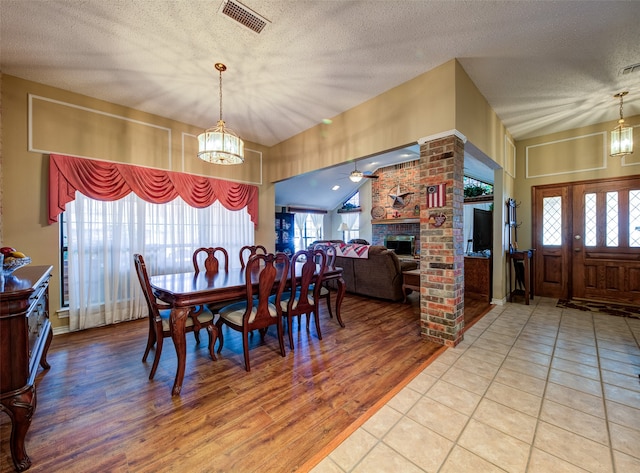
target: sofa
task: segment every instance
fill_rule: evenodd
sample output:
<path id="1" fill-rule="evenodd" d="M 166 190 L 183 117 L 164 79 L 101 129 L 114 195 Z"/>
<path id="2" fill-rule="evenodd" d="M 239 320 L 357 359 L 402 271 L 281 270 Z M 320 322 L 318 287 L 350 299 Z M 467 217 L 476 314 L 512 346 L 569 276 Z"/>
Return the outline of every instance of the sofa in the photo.
<path id="1" fill-rule="evenodd" d="M 343 278 L 346 284 L 346 292 L 393 301 L 400 301 L 404 299 L 404 294 L 402 288 L 403 281 L 402 272 L 418 268 L 417 261 L 400 261 L 394 251 L 388 249 L 384 246 L 371 245 L 368 249 L 368 258 L 356 258 L 336 256 L 335 266 L 343 268 Z"/>

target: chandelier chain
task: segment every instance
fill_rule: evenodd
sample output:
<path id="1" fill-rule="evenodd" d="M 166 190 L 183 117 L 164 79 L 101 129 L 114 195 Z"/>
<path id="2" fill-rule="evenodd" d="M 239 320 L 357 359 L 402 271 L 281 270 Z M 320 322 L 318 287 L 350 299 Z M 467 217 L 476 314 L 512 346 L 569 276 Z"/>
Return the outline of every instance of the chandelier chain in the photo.
<path id="1" fill-rule="evenodd" d="M 623 96 L 624 95 L 620 94 L 620 105 L 619 109 L 620 115 L 620 119 L 623 120 Z"/>
<path id="2" fill-rule="evenodd" d="M 219 69 L 219 103 L 220 103 L 219 107 L 219 111 L 220 121 L 222 121 L 222 69 Z"/>

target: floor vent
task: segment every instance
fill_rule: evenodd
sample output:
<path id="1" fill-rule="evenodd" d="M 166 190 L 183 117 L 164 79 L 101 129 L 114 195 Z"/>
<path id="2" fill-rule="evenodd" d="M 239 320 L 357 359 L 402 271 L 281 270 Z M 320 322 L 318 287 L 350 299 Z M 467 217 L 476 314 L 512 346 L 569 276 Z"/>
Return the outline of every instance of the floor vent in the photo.
<path id="1" fill-rule="evenodd" d="M 267 24 L 268 20 L 264 19 L 259 15 L 237 1 L 225 0 L 223 4 L 222 13 L 255 32 L 260 33 Z"/>
<path id="2" fill-rule="evenodd" d="M 640 63 L 636 63 L 638 64 L 634 64 L 624 67 L 621 72 L 624 75 L 633 73 L 638 72 L 640 72 Z"/>

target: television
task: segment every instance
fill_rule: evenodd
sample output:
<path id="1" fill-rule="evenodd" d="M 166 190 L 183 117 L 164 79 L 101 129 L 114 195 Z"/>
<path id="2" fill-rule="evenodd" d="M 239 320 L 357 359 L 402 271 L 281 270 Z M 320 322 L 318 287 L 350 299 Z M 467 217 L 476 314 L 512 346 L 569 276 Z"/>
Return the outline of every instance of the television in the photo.
<path id="1" fill-rule="evenodd" d="M 474 208 L 473 223 L 473 252 L 476 253 L 492 249 L 493 213 L 491 210 L 486 210 Z"/>

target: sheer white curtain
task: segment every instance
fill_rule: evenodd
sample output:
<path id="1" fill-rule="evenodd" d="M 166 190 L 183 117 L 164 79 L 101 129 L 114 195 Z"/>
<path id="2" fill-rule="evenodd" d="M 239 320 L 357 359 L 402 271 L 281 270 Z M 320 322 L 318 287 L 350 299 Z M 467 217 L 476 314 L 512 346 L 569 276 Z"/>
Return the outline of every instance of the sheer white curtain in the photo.
<path id="1" fill-rule="evenodd" d="M 298 230 L 297 234 L 299 235 L 299 241 L 297 247 L 298 251 L 305 248 L 304 242 L 305 228 L 307 216 L 308 214 L 305 212 L 299 212 L 294 214 L 294 223 Z"/>
<path id="2" fill-rule="evenodd" d="M 348 241 L 353 238 L 358 238 L 359 234 L 359 212 L 347 212 L 340 214 L 341 216 L 342 222 L 346 223 L 349 229 L 346 233 L 345 237 L 346 241 Z"/>
<path id="3" fill-rule="evenodd" d="M 147 308 L 133 266 L 133 253 L 143 254 L 150 275 L 193 271 L 191 258 L 194 250 L 201 246 L 221 246 L 228 250 L 231 267 L 239 267 L 238 255 L 241 246 L 254 244 L 254 227 L 246 210 L 234 211 L 227 210 L 218 202 L 204 209 L 192 208 L 179 198 L 167 204 L 152 204 L 142 200 L 133 193 L 118 201 L 107 202 L 93 200 L 77 192 L 75 200 L 66 205 L 65 220 L 68 251 L 68 274 L 70 330 L 78 330 L 145 317 Z"/>
<path id="4" fill-rule="evenodd" d="M 312 222 L 315 230 L 315 240 L 319 240 L 323 238 L 323 226 L 324 216 L 323 214 L 311 213 L 310 216 Z"/>

